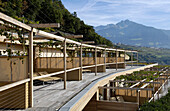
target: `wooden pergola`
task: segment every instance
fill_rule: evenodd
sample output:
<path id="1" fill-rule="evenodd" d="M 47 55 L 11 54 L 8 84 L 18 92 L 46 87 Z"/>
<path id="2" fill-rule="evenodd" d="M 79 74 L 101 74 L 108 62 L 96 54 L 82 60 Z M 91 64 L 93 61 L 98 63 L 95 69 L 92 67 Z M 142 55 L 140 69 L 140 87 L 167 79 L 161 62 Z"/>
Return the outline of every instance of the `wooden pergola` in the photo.
<path id="1" fill-rule="evenodd" d="M 82 35 L 74 36 L 72 35 L 65 37 L 58 36 L 51 33 L 46 32 L 36 29 L 37 28 L 42 27 L 59 27 L 59 24 L 44 24 L 34 25 L 36 24 L 29 25 L 22 23 L 0 12 L 0 24 L 4 25 L 0 27 L 1 28 L 15 28 L 14 26 L 17 26 L 18 27 L 23 29 L 29 32 L 28 38 L 24 38 L 29 40 L 29 78 L 4 86 L 0 88 L 0 91 L 3 91 L 13 87 L 19 85 L 23 83 L 29 82 L 30 86 L 30 99 L 31 107 L 33 107 L 33 80 L 48 77 L 53 76 L 59 74 L 64 73 L 64 89 L 68 88 L 67 87 L 66 80 L 67 82 L 67 73 L 71 71 L 73 71 L 79 69 L 80 69 L 82 73 L 82 70 L 85 68 L 91 67 L 95 67 L 95 75 L 97 75 L 97 67 L 103 65 L 105 66 L 110 64 L 112 63 L 106 63 L 106 52 L 109 51 L 115 51 L 117 56 L 118 51 L 119 52 L 124 52 L 125 55 L 127 51 L 132 53 L 131 57 L 133 58 L 133 53 L 137 53 L 137 51 L 126 50 L 120 49 L 108 48 L 97 46 L 85 44 L 88 42 L 78 42 L 70 39 L 68 38 L 73 38 L 82 37 Z M 63 42 L 64 46 L 63 48 L 64 52 L 63 51 L 64 57 L 64 70 L 62 71 L 57 72 L 41 76 L 33 77 L 33 72 L 34 74 L 33 68 L 34 70 L 33 63 L 33 40 L 39 40 L 39 39 L 43 40 L 45 39 L 49 40 L 47 39 L 57 40 Z M 70 69 L 67 69 L 66 56 L 67 43 L 75 44 L 79 46 L 80 48 L 80 63 L 79 67 Z M 90 66 L 83 66 L 82 60 L 83 48 L 84 47 L 86 47 L 93 48 L 95 53 L 95 64 Z M 103 50 L 104 52 L 104 63 L 102 64 L 97 64 L 97 50 Z M 118 58 L 116 55 L 116 71 L 118 68 Z M 6 22 L 13 25 L 13 26 L 7 25 L 3 22 Z M 133 65 L 133 59 L 131 59 L 132 67 Z M 137 65 L 138 63 L 138 58 L 137 61 Z M 8 39 L 5 40 L 8 41 Z M 33 27 L 37 27 L 35 28 Z M 124 57 L 125 59 L 125 56 Z"/>

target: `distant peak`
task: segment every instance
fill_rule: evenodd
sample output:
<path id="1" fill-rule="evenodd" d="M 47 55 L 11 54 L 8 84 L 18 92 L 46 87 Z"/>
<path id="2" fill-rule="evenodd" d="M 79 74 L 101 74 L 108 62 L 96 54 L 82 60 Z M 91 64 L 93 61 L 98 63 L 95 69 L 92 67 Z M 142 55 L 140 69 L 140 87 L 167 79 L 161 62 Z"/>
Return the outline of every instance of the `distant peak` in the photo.
<path id="1" fill-rule="evenodd" d="M 127 20 L 123 20 L 120 22 L 132 22 L 130 20 L 126 19 Z"/>
<path id="2" fill-rule="evenodd" d="M 123 20 L 117 23 L 116 26 L 117 26 L 122 29 L 123 28 L 129 27 L 128 26 L 133 23 L 135 23 L 127 19 L 125 20 Z"/>
<path id="3" fill-rule="evenodd" d="M 117 23 L 116 26 L 118 24 L 122 24 L 133 23 L 133 22 L 127 19 L 125 20 L 123 20 Z"/>
<path id="4" fill-rule="evenodd" d="M 130 20 L 126 19 L 125 22 L 130 22 Z"/>
<path id="5" fill-rule="evenodd" d="M 113 24 L 106 24 L 109 26 L 115 25 Z"/>

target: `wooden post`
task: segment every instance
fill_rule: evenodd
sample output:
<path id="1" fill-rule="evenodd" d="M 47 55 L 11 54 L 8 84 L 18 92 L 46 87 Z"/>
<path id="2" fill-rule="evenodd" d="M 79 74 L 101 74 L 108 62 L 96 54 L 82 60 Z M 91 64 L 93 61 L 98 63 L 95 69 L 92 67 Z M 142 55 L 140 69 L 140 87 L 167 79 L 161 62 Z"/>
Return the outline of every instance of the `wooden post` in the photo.
<path id="1" fill-rule="evenodd" d="M 105 69 L 106 71 L 106 47 L 104 50 L 104 59 Z"/>
<path id="2" fill-rule="evenodd" d="M 105 100 L 109 99 L 106 97 L 108 96 L 107 89 L 104 89 L 103 92 L 103 99 Z M 107 87 L 107 85 L 104 86 Z"/>
<path id="3" fill-rule="evenodd" d="M 154 101 L 154 89 L 153 87 L 152 93 L 153 99 L 153 103 Z"/>
<path id="4" fill-rule="evenodd" d="M 96 95 L 96 99 L 98 102 L 99 98 L 99 89 L 97 89 Z"/>
<path id="5" fill-rule="evenodd" d="M 67 67 L 66 58 L 67 60 L 66 55 L 66 39 L 65 37 L 64 44 L 64 52 L 63 50 L 64 54 L 64 89 L 66 89 L 67 85 L 66 87 L 67 75 L 66 69 L 67 71 Z"/>
<path id="6" fill-rule="evenodd" d="M 117 52 L 117 48 L 116 50 L 116 71 L 118 68 L 118 63 L 117 65 L 118 61 Z"/>
<path id="7" fill-rule="evenodd" d="M 97 76 L 97 48 L 95 46 L 95 76 Z"/>
<path id="8" fill-rule="evenodd" d="M 110 89 L 110 97 L 111 97 L 115 96 L 113 94 L 113 89 Z M 110 82 L 110 87 L 114 87 L 113 82 Z"/>
<path id="9" fill-rule="evenodd" d="M 147 100 L 149 100 L 148 95 L 148 90 L 146 90 L 146 96 Z"/>
<path id="10" fill-rule="evenodd" d="M 133 65 L 133 52 L 131 50 L 131 68 Z"/>
<path id="11" fill-rule="evenodd" d="M 157 95 L 158 97 L 158 101 L 159 99 L 159 91 L 160 93 L 159 89 Z"/>
<path id="12" fill-rule="evenodd" d="M 137 102 L 139 106 L 139 104 L 140 92 L 139 90 L 136 91 L 137 95 Z"/>
<path id="13" fill-rule="evenodd" d="M 81 76 L 82 76 L 83 69 L 82 68 L 83 64 L 82 66 L 82 44 L 81 42 L 80 49 L 80 61 L 79 59 L 80 64 L 80 68 Z"/>
<path id="14" fill-rule="evenodd" d="M 30 32 L 29 39 L 29 66 L 30 80 L 30 107 L 33 107 L 33 27 Z"/>

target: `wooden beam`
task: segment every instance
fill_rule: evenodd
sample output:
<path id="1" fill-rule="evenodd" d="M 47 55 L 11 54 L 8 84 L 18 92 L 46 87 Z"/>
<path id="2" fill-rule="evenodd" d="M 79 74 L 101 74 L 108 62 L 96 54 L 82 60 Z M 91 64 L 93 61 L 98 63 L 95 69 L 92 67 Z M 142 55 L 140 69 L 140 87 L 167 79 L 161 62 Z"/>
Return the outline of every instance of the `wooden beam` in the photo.
<path id="1" fill-rule="evenodd" d="M 132 88 L 140 84 L 140 82 L 139 82 L 137 82 L 137 83 L 129 87 Z M 140 81 L 143 82 L 147 79 L 143 79 L 144 80 Z"/>
<path id="2" fill-rule="evenodd" d="M 96 99 L 98 102 L 99 98 L 99 88 L 96 92 Z"/>
<path id="3" fill-rule="evenodd" d="M 79 59 L 80 65 L 81 75 L 82 77 L 83 69 L 82 56 L 83 52 L 82 49 L 82 45 L 80 45 L 80 61 Z"/>
<path id="4" fill-rule="evenodd" d="M 34 40 L 39 40 L 50 39 L 46 37 L 40 37 L 36 36 L 38 37 L 34 36 L 33 39 Z M 4 41 L 12 41 L 8 38 L 5 38 Z M 12 40 L 17 41 L 21 39 L 19 38 L 16 38 Z M 25 40 L 29 40 L 29 38 L 28 37 L 24 37 Z"/>
<path id="5" fill-rule="evenodd" d="M 84 41 L 80 43 L 89 44 L 94 44 L 96 42 L 92 41 Z"/>
<path id="6" fill-rule="evenodd" d="M 113 97 L 114 96 L 113 93 L 113 89 L 110 89 L 110 96 Z M 114 87 L 115 86 L 113 82 L 110 82 L 110 87 Z"/>
<path id="7" fill-rule="evenodd" d="M 63 37 L 70 38 L 83 38 L 83 35 L 66 35 Z"/>
<path id="8" fill-rule="evenodd" d="M 150 83 L 147 83 L 145 84 L 141 87 L 139 88 L 144 88 L 148 86 Z M 152 79 L 150 82 L 153 82 L 153 87 L 154 85 L 154 83 Z"/>
<path id="9" fill-rule="evenodd" d="M 159 82 L 153 82 L 149 81 L 151 82 L 147 81 L 149 82 L 143 81 L 127 81 L 115 80 L 111 80 L 108 82 L 119 82 L 132 83 L 138 83 L 138 82 L 143 83 L 147 83 L 158 84 L 162 84 Z"/>
<path id="10" fill-rule="evenodd" d="M 166 78 L 155 78 L 155 80 L 159 79 L 166 80 Z"/>
<path id="11" fill-rule="evenodd" d="M 67 79 L 67 74 L 66 69 L 67 71 L 67 65 L 66 60 L 67 62 L 66 58 L 67 60 L 66 55 L 66 39 L 65 37 L 64 44 L 64 89 L 68 88 L 67 87 L 66 83 Z"/>
<path id="12" fill-rule="evenodd" d="M 25 29 L 29 31 L 33 30 L 35 29 L 33 29 L 29 26 L 23 23 L 21 23 L 21 22 L 6 15 L 0 12 L 0 19 L 7 22 L 17 26 Z"/>
<path id="13" fill-rule="evenodd" d="M 69 38 L 83 38 L 83 35 L 65 35 L 62 37 Z M 55 36 L 56 32 L 50 32 L 50 34 L 54 34 Z M 42 38 L 45 36 L 38 36 Z"/>
<path id="14" fill-rule="evenodd" d="M 0 29 L 8 29 L 4 26 L 1 26 L 0 24 Z"/>
<path id="15" fill-rule="evenodd" d="M 100 86 L 97 88 L 102 89 L 123 89 L 136 90 L 149 90 L 153 91 L 153 88 L 135 88 L 123 87 L 106 87 Z"/>
<path id="16" fill-rule="evenodd" d="M 104 58 L 105 70 L 106 68 L 106 47 L 104 50 Z"/>
<path id="17" fill-rule="evenodd" d="M 59 28 L 60 27 L 60 23 L 43 23 L 39 24 L 27 24 L 30 26 L 36 28 L 49 28 L 47 27 L 55 28 Z"/>
<path id="18" fill-rule="evenodd" d="M 140 98 L 140 91 L 138 90 L 136 91 L 137 95 L 137 102 L 139 106 Z"/>
<path id="19" fill-rule="evenodd" d="M 116 71 L 118 68 L 118 56 L 117 58 L 118 52 L 116 48 Z"/>
<path id="20" fill-rule="evenodd" d="M 95 45 L 97 46 L 106 47 L 108 45 L 102 45 L 104 44 L 100 45 Z"/>
<path id="21" fill-rule="evenodd" d="M 97 76 L 97 48 L 95 48 L 95 76 Z"/>
<path id="22" fill-rule="evenodd" d="M 4 22 L 0 20 L 0 24 L 3 25 L 4 25 Z"/>
<path id="23" fill-rule="evenodd" d="M 33 66 L 34 68 L 33 63 L 33 28 L 31 32 L 30 31 L 29 42 L 29 66 L 30 80 L 30 106 L 33 107 Z"/>

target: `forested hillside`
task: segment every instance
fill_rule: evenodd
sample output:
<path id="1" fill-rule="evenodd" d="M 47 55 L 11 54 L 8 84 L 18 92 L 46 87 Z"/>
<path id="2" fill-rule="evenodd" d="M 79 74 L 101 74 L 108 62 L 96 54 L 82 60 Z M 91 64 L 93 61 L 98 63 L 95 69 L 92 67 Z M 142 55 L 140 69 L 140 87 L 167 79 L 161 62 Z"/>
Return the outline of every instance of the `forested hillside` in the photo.
<path id="1" fill-rule="evenodd" d="M 95 41 L 96 46 L 97 45 L 101 44 L 105 44 L 108 46 L 113 46 L 111 41 L 108 40 L 102 37 L 96 33 L 92 26 L 86 25 L 83 21 L 78 18 L 76 12 L 72 13 L 69 12 L 63 5 L 61 1 L 62 0 L 0 0 L 0 12 L 4 13 L 21 21 L 28 24 L 31 23 L 59 23 L 61 24 L 61 28 L 57 29 L 64 32 L 75 34 L 80 34 L 84 36 L 83 41 Z M 56 29 L 52 29 L 48 29 L 48 31 L 55 31 Z"/>

